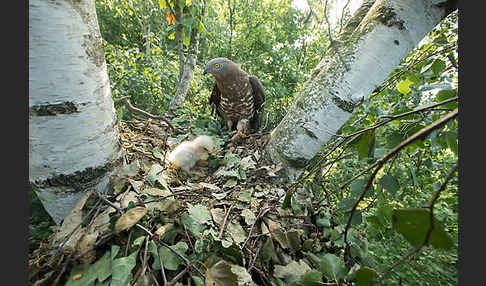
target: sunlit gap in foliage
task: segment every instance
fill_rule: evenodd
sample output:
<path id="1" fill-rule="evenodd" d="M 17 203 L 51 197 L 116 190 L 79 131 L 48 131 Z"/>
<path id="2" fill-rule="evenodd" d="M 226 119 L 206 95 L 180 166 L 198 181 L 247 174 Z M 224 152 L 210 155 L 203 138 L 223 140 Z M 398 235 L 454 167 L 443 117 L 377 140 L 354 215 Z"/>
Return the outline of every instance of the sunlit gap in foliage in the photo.
<path id="1" fill-rule="evenodd" d="M 349 0 L 349 3 L 347 4 L 348 0 L 328 0 L 329 10 L 329 20 L 333 26 L 339 21 L 342 13 L 343 7 L 344 9 L 345 5 L 351 14 L 359 8 L 363 0 Z M 300 10 L 304 12 L 310 11 L 309 10 L 308 0 L 292 0 L 292 7 Z M 315 5 L 314 9 L 318 6 L 316 5 L 323 6 L 326 1 L 322 0 L 318 2 L 311 1 L 311 5 Z"/>

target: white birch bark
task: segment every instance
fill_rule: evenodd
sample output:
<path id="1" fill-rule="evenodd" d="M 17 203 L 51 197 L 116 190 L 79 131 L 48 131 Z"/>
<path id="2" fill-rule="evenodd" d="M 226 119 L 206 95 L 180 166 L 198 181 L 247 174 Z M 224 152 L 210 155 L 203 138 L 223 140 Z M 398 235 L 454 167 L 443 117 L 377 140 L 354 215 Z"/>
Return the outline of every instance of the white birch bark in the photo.
<path id="1" fill-rule="evenodd" d="M 89 187 L 103 192 L 108 183 L 108 176 L 112 173 L 121 154 L 116 116 L 112 99 L 96 12 L 94 0 L 71 1 L 67 0 L 29 0 L 29 180 L 37 189 L 37 193 L 47 211 L 57 224 L 68 214 L 76 202 Z"/>
<path id="2" fill-rule="evenodd" d="M 296 100 L 282 121 L 272 132 L 266 148 L 267 153 L 272 161 L 283 163 L 284 176 L 291 181 L 297 179 L 312 158 L 319 152 L 322 147 L 350 117 L 354 108 L 370 95 L 383 81 L 409 52 L 450 12 L 451 1 L 439 0 L 377 0 L 376 2 L 364 1 L 363 5 L 372 5 L 359 9 L 337 39 L 336 46 L 328 50 L 298 95 Z"/>
<path id="3" fill-rule="evenodd" d="M 169 106 L 170 110 L 174 110 L 178 108 L 183 103 L 188 92 L 191 86 L 191 84 L 194 74 L 194 70 L 196 62 L 196 54 L 194 53 L 188 55 L 186 63 L 184 67 L 184 71 L 183 71 L 181 80 L 179 82 L 177 90 Z"/>

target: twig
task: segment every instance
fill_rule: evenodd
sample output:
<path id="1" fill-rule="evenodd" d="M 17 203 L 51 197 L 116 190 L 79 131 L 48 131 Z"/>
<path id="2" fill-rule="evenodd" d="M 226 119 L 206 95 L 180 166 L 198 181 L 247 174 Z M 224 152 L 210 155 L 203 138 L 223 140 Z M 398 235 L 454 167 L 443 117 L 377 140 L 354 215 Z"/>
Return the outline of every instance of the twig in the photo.
<path id="1" fill-rule="evenodd" d="M 248 270 L 248 272 L 252 270 L 253 267 L 254 269 L 254 265 L 258 256 L 260 252 L 261 247 L 257 249 L 251 262 L 249 266 L 247 272 Z M 250 251 L 247 247 L 246 249 L 249 251 Z"/>
<path id="2" fill-rule="evenodd" d="M 72 253 L 70 253 L 66 259 L 60 272 L 56 278 L 53 284 L 51 285 L 56 286 L 59 282 L 62 275 L 63 275 L 66 270 L 67 266 L 70 261 L 70 259 L 74 253 L 73 251 Z"/>
<path id="3" fill-rule="evenodd" d="M 242 249 L 244 249 L 247 243 L 251 236 L 251 234 L 257 221 L 271 208 L 269 207 L 265 207 L 267 208 L 262 208 L 259 213 L 252 225 L 249 232 L 247 237 L 241 248 Z"/>
<path id="4" fill-rule="evenodd" d="M 127 97 L 124 97 L 119 100 L 124 100 L 129 110 L 139 113 L 143 115 L 152 119 L 155 119 L 164 121 L 173 132 L 177 130 L 164 116 L 160 115 L 159 116 L 153 115 L 143 110 L 133 106 L 130 101 Z"/>
<path id="5" fill-rule="evenodd" d="M 405 147 L 416 140 L 422 138 L 426 136 L 436 129 L 437 129 L 456 117 L 458 114 L 458 109 L 456 109 L 428 126 L 423 128 L 402 142 L 374 164 L 365 170 L 366 172 L 376 167 L 376 168 L 370 177 L 367 184 L 363 189 L 358 199 L 353 206 L 350 212 L 350 215 L 347 222 L 344 233 L 344 241 L 346 245 L 347 250 L 349 246 L 347 240 L 347 233 L 350 226 L 353 215 L 358 205 L 363 199 L 371 185 L 377 173 L 381 168 L 388 160 L 399 152 Z"/>
<path id="6" fill-rule="evenodd" d="M 334 41 L 333 41 L 331 33 L 331 27 L 330 23 L 328 19 L 327 12 L 328 4 L 328 0 L 325 0 L 324 15 L 327 25 L 328 31 L 328 35 L 331 47 L 332 46 L 333 46 Z"/>
<path id="7" fill-rule="evenodd" d="M 53 256 L 53 257 L 57 257 L 59 253 L 67 242 L 78 228 L 86 222 L 87 220 L 95 210 L 97 210 L 101 202 L 101 200 L 98 200 L 94 207 L 90 210 L 78 225 L 66 236 L 56 252 Z"/>
<path id="8" fill-rule="evenodd" d="M 167 284 L 165 285 L 170 286 L 172 286 L 173 285 L 187 273 L 190 267 L 188 266 L 190 265 L 187 265 L 184 270 L 183 270 L 179 273 Z"/>
<path id="9" fill-rule="evenodd" d="M 162 247 L 157 247 L 157 250 L 159 258 L 159 262 L 160 264 L 162 277 L 163 281 L 163 285 L 167 285 L 167 280 L 164 268 L 164 266 L 161 253 L 160 252 L 160 248 Z"/>
<path id="10" fill-rule="evenodd" d="M 183 223 L 182 225 L 184 229 L 185 234 L 188 241 L 192 250 L 194 251 L 195 249 L 193 244 L 187 231 L 187 229 L 185 225 Z"/>
<path id="11" fill-rule="evenodd" d="M 118 212 L 121 214 L 125 213 L 124 212 L 123 210 L 115 205 L 107 199 L 102 195 L 99 192 L 95 191 L 94 193 L 104 202 L 111 206 L 112 207 Z"/>
<path id="12" fill-rule="evenodd" d="M 340 26 L 338 34 L 339 33 L 341 33 L 343 25 L 343 21 L 342 23 L 344 16 L 345 10 L 349 4 L 350 2 L 350 0 L 347 0 L 346 4 L 343 7 L 339 23 Z"/>
<path id="13" fill-rule="evenodd" d="M 128 237 L 128 239 L 125 249 L 124 256 L 128 256 L 128 252 L 130 244 L 131 237 L 132 235 L 133 229 L 134 228 L 130 229 Z"/>
<path id="14" fill-rule="evenodd" d="M 194 266 L 189 260 L 180 254 L 171 247 L 162 241 L 160 240 L 154 240 L 156 243 L 168 248 L 168 249 L 180 258 L 185 262 L 185 264 L 190 266 L 198 272 L 204 280 L 204 274 L 201 273 L 199 269 Z M 134 225 L 135 226 L 146 232 L 150 237 L 153 237 L 154 235 L 151 231 L 147 229 L 138 223 Z"/>
<path id="15" fill-rule="evenodd" d="M 441 119 L 426 127 L 422 129 L 407 139 L 403 141 L 391 151 L 384 157 L 382 159 L 389 156 L 393 156 L 395 154 L 404 147 L 402 144 L 408 145 L 412 142 L 410 140 L 414 141 L 420 137 L 426 137 L 429 133 L 437 128 L 439 128 L 433 124 L 441 124 L 442 119 L 447 118 L 447 121 L 451 119 L 450 116 L 454 117 L 457 116 L 457 107 L 455 110 L 449 113 Z M 357 178 L 377 166 L 380 162 L 379 160 L 361 172 L 354 176 L 339 187 L 341 189 L 343 189 L 349 184 Z M 443 104 L 447 102 L 453 98 L 440 102 Z M 429 131 L 428 128 L 433 126 L 433 129 Z M 422 134 L 422 131 L 426 131 L 426 133 Z M 396 116 L 402 117 L 402 114 Z M 453 99 L 458 99 L 456 97 Z M 425 109 L 429 107 L 423 108 Z M 408 113 L 410 112 L 405 112 Z"/>
<path id="16" fill-rule="evenodd" d="M 236 203 L 236 200 L 230 207 L 227 212 L 223 220 L 219 235 L 218 236 L 219 239 L 221 239 L 225 228 L 226 222 L 228 217 L 231 212 L 231 211 Z"/>
<path id="17" fill-rule="evenodd" d="M 413 249 L 407 254 L 402 257 L 396 262 L 384 271 L 379 277 L 378 284 L 381 285 L 383 280 L 390 272 L 393 269 L 402 263 L 414 254 L 420 251 L 424 246 L 428 244 L 431 234 L 434 228 L 434 222 L 433 209 L 436 201 L 440 194 L 446 187 L 448 183 L 454 175 L 457 169 L 458 165 L 457 164 L 453 167 L 444 181 L 437 191 L 433 195 L 430 201 L 428 206 L 430 213 L 429 219 L 430 225 L 425 238 L 423 242 L 415 248 Z"/>

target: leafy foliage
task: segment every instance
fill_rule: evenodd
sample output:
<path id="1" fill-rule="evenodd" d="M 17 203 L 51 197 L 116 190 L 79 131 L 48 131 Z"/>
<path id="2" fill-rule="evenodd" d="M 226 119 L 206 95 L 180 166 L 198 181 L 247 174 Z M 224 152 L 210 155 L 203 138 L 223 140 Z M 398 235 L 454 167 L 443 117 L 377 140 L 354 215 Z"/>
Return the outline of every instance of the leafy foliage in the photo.
<path id="1" fill-rule="evenodd" d="M 222 123 L 211 116 L 207 101 L 214 81 L 202 75 L 201 68 L 210 58 L 223 56 L 231 58 L 262 81 L 267 95 L 263 132 L 270 131 L 283 118 L 295 95 L 319 61 L 329 43 L 322 1 L 308 1 L 313 7 L 313 14 L 293 8 L 290 0 L 244 1 L 201 0 L 159 1 L 125 0 L 121 1 L 97 0 L 96 5 L 113 97 L 119 116 L 123 142 L 138 146 L 137 152 L 129 152 L 129 162 L 141 157 L 150 158 L 114 184 L 114 194 L 120 197 L 129 185 L 137 191 L 132 198 L 148 201 L 167 196 L 173 197 L 147 204 L 148 209 L 124 226 L 109 249 L 97 256 L 95 261 L 70 269 L 67 285 L 124 285 L 141 271 L 144 278 L 150 280 L 141 267 L 145 263 L 158 274 L 164 268 L 172 278 L 183 270 L 188 260 L 203 262 L 207 269 L 205 279 L 215 285 L 238 285 L 258 281 L 273 285 L 320 285 L 327 283 L 373 285 L 388 268 L 422 243 L 430 224 L 428 209 L 424 209 L 458 159 L 458 124 L 455 120 L 408 145 L 387 162 L 368 186 L 369 172 L 356 176 L 412 135 L 457 107 L 457 12 L 440 23 L 355 112 L 335 137 L 314 160 L 297 186 L 280 184 L 276 179 L 279 166 L 262 166 L 261 152 L 243 153 L 234 148 L 211 159 L 207 167 L 209 179 L 205 181 L 192 177 L 175 184 L 163 165 L 166 150 L 193 135 L 211 134 L 220 148 L 232 137 Z M 457 179 L 447 184 L 434 205 L 434 225 L 428 245 L 392 270 L 384 279 L 384 285 L 457 285 Z M 170 134 L 163 128 L 153 129 L 150 138 L 135 139 L 142 131 L 129 138 L 125 127 L 132 114 L 118 100 L 127 96 L 134 105 L 153 114 L 168 114 L 168 105 L 176 90 L 180 72 L 178 39 L 183 41 L 183 54 L 191 48 L 191 35 L 200 35 L 195 73 L 184 105 L 171 116 L 171 123 L 184 133 Z M 33 216 L 29 218 L 30 239 L 37 243 L 50 235 L 46 225 Z M 153 239 L 147 244 L 148 262 L 140 257 L 146 233 L 136 228 L 135 223 L 154 230 L 154 235 L 169 246 L 164 248 Z M 278 213 L 263 214 L 264 208 L 253 202 L 271 199 L 279 204 Z M 103 213 L 112 228 L 122 216 L 114 211 Z M 204 285 L 202 279 L 192 268 L 190 275 L 196 285 Z M 183 194 L 189 190 L 204 198 L 206 204 Z M 180 24 L 171 12 L 181 8 L 183 19 Z M 178 24 L 182 26 L 181 40 L 175 35 Z M 367 185 L 367 191 L 349 216 Z M 136 202 L 132 201 L 125 207 L 133 210 Z M 340 28 L 332 26 L 330 31 L 335 34 Z M 247 238 L 250 228 L 256 236 Z M 203 3 L 208 10 L 202 18 Z M 214 201 L 227 202 L 215 207 Z M 265 276 L 258 269 L 268 270 Z M 176 256 L 168 247 L 181 254 Z M 162 268 L 159 252 L 164 259 Z M 432 106 L 448 100 L 444 105 Z"/>

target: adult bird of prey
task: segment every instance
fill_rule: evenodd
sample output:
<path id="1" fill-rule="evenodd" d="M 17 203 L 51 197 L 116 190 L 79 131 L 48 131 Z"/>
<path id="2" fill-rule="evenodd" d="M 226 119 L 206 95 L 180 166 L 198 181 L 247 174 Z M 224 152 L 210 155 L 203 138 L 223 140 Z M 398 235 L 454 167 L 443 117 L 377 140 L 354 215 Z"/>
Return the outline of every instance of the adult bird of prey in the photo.
<path id="1" fill-rule="evenodd" d="M 209 73 L 213 75 L 215 79 L 215 83 L 209 100 L 210 104 L 214 104 L 217 114 L 223 118 L 230 131 L 237 130 L 244 133 L 250 129 L 256 130 L 260 128 L 265 100 L 265 96 L 263 86 L 257 77 L 249 74 L 241 69 L 238 65 L 226 58 L 214 58 L 208 62 L 204 70 L 203 75 Z"/>

